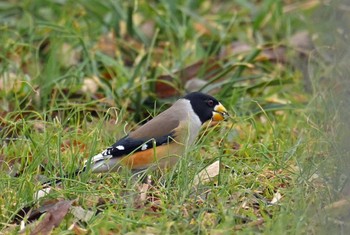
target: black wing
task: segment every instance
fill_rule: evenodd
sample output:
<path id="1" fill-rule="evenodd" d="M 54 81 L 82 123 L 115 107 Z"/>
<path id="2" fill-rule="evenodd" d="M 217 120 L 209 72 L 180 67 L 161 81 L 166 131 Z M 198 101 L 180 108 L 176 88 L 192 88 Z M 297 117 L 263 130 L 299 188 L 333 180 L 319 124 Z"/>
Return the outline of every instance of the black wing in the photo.
<path id="1" fill-rule="evenodd" d="M 128 136 L 128 135 L 118 141 L 110 147 L 108 148 L 100 154 L 92 158 L 92 162 L 97 163 L 97 162 L 109 159 L 123 156 L 140 151 L 142 151 L 158 146 L 165 144 L 172 143 L 170 142 L 174 141 L 175 136 L 173 131 L 169 134 L 161 137 L 156 138 L 142 139 L 135 139 Z"/>
<path id="2" fill-rule="evenodd" d="M 156 138 L 144 139 L 135 139 L 131 138 L 128 136 L 126 136 L 118 141 L 109 148 L 106 149 L 106 153 L 107 155 L 111 155 L 114 157 L 118 157 L 130 154 L 131 153 L 141 151 L 165 144 L 172 142 L 175 136 L 174 137 L 174 132 L 173 132 L 169 134 L 168 135 Z"/>

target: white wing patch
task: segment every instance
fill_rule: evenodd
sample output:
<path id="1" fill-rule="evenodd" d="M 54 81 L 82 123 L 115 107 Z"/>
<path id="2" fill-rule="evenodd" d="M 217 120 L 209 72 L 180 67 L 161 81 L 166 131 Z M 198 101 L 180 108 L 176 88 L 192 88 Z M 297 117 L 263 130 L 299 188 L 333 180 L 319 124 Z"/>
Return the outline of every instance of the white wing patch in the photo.
<path id="1" fill-rule="evenodd" d="M 125 147 L 121 145 L 119 145 L 114 148 L 117 148 L 119 150 L 125 150 Z"/>
<path id="2" fill-rule="evenodd" d="M 99 154 L 96 155 L 91 158 L 91 163 L 94 163 L 102 160 L 106 160 L 111 158 L 112 156 L 113 155 L 109 155 L 109 152 L 107 148 L 106 150 L 105 150 Z M 88 160 L 86 160 L 85 163 L 86 164 Z"/>
<path id="3" fill-rule="evenodd" d="M 94 156 L 94 157 L 91 158 L 91 162 L 93 163 L 98 162 L 103 160 L 107 160 L 113 157 L 110 153 L 111 151 L 111 149 L 107 149 L 105 150 L 99 154 Z M 116 149 L 121 150 L 125 150 L 125 147 L 121 145 L 119 145 L 115 147 Z M 85 163 L 87 162 L 86 160 Z M 147 146 L 146 147 L 147 149 Z"/>
<path id="4" fill-rule="evenodd" d="M 141 151 L 143 151 L 147 149 L 148 147 L 148 145 L 147 144 L 143 144 L 141 147 Z"/>
<path id="5" fill-rule="evenodd" d="M 103 152 L 99 154 L 92 157 L 91 160 L 92 163 L 100 161 L 104 159 L 105 159 L 106 155 L 103 154 Z"/>
<path id="6" fill-rule="evenodd" d="M 110 155 L 110 149 L 107 149 L 105 150 L 99 154 L 91 158 L 91 171 L 97 173 L 104 172 L 108 171 L 113 168 L 116 163 L 115 159 L 113 162 L 113 157 L 114 156 Z M 85 161 L 85 167 L 87 164 L 88 160 Z"/>

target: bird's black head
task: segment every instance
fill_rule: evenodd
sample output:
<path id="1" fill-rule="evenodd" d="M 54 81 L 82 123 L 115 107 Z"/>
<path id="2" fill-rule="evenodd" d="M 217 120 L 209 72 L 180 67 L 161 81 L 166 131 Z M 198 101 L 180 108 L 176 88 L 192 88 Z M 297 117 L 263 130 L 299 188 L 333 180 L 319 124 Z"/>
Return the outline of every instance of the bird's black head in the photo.
<path id="1" fill-rule="evenodd" d="M 189 100 L 194 111 L 198 116 L 202 123 L 203 123 L 211 119 L 215 121 L 220 121 L 226 119 L 227 115 L 227 112 L 223 105 L 213 97 L 209 95 L 198 92 L 192 92 L 183 97 L 188 100 Z"/>

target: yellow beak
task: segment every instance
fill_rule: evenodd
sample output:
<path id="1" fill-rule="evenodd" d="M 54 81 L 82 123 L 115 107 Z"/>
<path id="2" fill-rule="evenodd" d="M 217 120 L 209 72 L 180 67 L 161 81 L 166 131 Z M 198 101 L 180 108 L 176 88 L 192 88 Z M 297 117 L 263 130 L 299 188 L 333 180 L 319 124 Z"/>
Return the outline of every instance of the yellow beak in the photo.
<path id="1" fill-rule="evenodd" d="M 220 103 L 214 107 L 213 115 L 212 120 L 215 121 L 219 121 L 226 120 L 228 117 L 229 116 L 225 107 Z"/>

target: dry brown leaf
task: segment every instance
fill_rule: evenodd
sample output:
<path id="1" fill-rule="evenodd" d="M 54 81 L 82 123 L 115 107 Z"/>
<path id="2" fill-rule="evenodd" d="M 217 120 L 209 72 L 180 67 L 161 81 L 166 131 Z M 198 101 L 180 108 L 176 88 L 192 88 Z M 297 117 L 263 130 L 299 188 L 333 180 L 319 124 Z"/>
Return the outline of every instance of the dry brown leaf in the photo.
<path id="1" fill-rule="evenodd" d="M 72 231 L 74 234 L 79 235 L 84 235 L 88 233 L 88 230 L 83 228 L 82 228 L 75 223 L 73 223 L 69 228 L 68 230 Z"/>
<path id="2" fill-rule="evenodd" d="M 292 47 L 299 52 L 304 54 L 308 54 L 310 51 L 314 49 L 314 45 L 310 36 L 309 32 L 305 31 L 301 31 L 296 33 L 290 38 L 289 42 Z"/>
<path id="3" fill-rule="evenodd" d="M 183 69 L 173 73 L 173 75 L 162 75 L 158 77 L 155 87 L 156 93 L 159 98 L 166 98 L 174 96 L 179 94 L 178 88 L 184 86 L 190 79 L 197 78 L 202 75 L 204 80 L 208 80 L 218 74 L 222 68 L 217 58 L 209 58 L 211 59 L 201 60 L 191 65 L 186 67 Z M 176 84 L 177 80 L 174 78 L 178 77 L 181 84 Z"/>
<path id="4" fill-rule="evenodd" d="M 82 142 L 77 140 L 65 140 L 61 145 L 61 151 L 64 152 L 68 150 L 71 150 L 73 148 L 78 148 L 79 150 L 79 152 L 84 152 L 86 151 L 86 147 L 85 143 Z"/>
<path id="5" fill-rule="evenodd" d="M 43 133 L 45 130 L 46 126 L 46 122 L 44 121 L 38 120 L 34 120 L 33 124 L 33 128 L 36 132 Z"/>
<path id="6" fill-rule="evenodd" d="M 177 87 L 175 83 L 175 79 L 172 76 L 168 75 L 162 75 L 157 78 L 157 81 L 155 87 L 156 93 L 159 98 L 166 98 L 178 95 L 179 93 L 179 89 L 178 91 Z"/>
<path id="7" fill-rule="evenodd" d="M 303 11 L 317 7 L 322 2 L 319 0 L 310 0 L 306 1 L 294 2 L 290 4 L 286 4 L 283 8 L 283 12 L 285 13 L 289 13 L 295 11 Z"/>
<path id="8" fill-rule="evenodd" d="M 209 24 L 207 24 L 200 22 L 195 22 L 193 25 L 193 26 L 195 30 L 196 31 L 201 35 L 211 35 L 211 31 L 208 25 Z"/>
<path id="9" fill-rule="evenodd" d="M 208 79 L 212 78 L 215 74 L 217 74 L 222 67 L 219 63 L 221 62 L 216 59 L 218 58 L 207 58 L 209 59 L 201 60 L 177 72 L 176 74 L 180 74 L 179 75 L 180 78 L 183 83 L 194 77 L 198 77 L 198 75 L 203 75 L 203 79 L 207 80 Z M 199 73 L 202 72 L 202 74 Z"/>
<path id="10" fill-rule="evenodd" d="M 234 150 L 238 150 L 242 147 L 241 146 L 238 142 L 234 141 L 232 143 L 232 149 Z"/>
<path id="11" fill-rule="evenodd" d="M 146 211 L 157 212 L 161 210 L 161 201 L 159 197 L 157 196 L 158 192 L 158 189 L 152 185 L 152 182 L 150 176 L 148 176 L 147 181 L 148 182 L 137 185 L 138 193 L 134 198 L 134 207 L 138 209 L 142 208 Z"/>
<path id="12" fill-rule="evenodd" d="M 147 195 L 150 185 L 148 184 L 143 183 L 140 187 L 139 185 L 139 192 L 140 190 L 139 194 L 140 192 L 139 198 L 138 198 L 140 202 L 142 202 L 146 201 L 147 197 Z"/>
<path id="13" fill-rule="evenodd" d="M 275 47 L 264 48 L 261 52 L 255 59 L 257 61 L 269 61 L 277 63 L 285 63 L 287 62 L 286 55 L 287 49 L 283 46 L 273 46 Z"/>
<path id="14" fill-rule="evenodd" d="M 29 82 L 24 79 L 26 77 L 10 72 L 5 73 L 1 74 L 0 79 L 0 91 L 4 90 L 5 91 L 11 91 L 18 92 L 20 91 L 22 87 L 24 82 Z"/>
<path id="15" fill-rule="evenodd" d="M 196 186 L 201 183 L 205 183 L 210 181 L 213 178 L 219 174 L 220 168 L 220 161 L 215 161 L 215 162 L 211 164 L 204 169 L 195 176 L 193 183 L 194 186 Z"/>
<path id="16" fill-rule="evenodd" d="M 350 198 L 345 198 L 332 203 L 324 207 L 324 210 L 328 213 L 326 214 L 331 215 L 337 217 L 341 217 L 348 216 L 350 213 Z"/>
<path id="17" fill-rule="evenodd" d="M 274 94 L 269 97 L 265 99 L 267 101 L 271 103 L 284 104 L 288 104 L 292 103 L 288 100 L 281 98 L 276 94 Z"/>
<path id="18" fill-rule="evenodd" d="M 269 61 L 283 63 L 287 62 L 286 55 L 287 50 L 285 46 L 279 45 L 281 46 L 263 47 L 259 55 L 255 58 L 255 61 Z M 223 48 L 220 53 L 220 58 L 224 58 L 232 56 L 240 57 L 247 55 L 255 49 L 251 46 L 246 43 L 245 43 L 237 41 L 230 44 L 230 45 Z"/>
<path id="19" fill-rule="evenodd" d="M 138 184 L 136 188 L 137 188 L 138 192 L 134 199 L 134 206 L 137 208 L 143 208 L 148 199 L 149 195 L 148 195 L 150 188 L 151 190 L 151 185 L 148 183 L 141 183 L 143 184 Z M 149 175 L 148 178 L 149 180 Z"/>
<path id="20" fill-rule="evenodd" d="M 154 37 L 155 31 L 155 22 L 152 20 L 148 20 L 144 22 L 143 22 L 140 27 L 141 32 L 143 32 L 143 33 L 148 39 L 152 39 Z"/>
<path id="21" fill-rule="evenodd" d="M 243 54 L 250 52 L 252 49 L 252 47 L 251 46 L 247 44 L 242 42 L 236 41 L 237 42 L 232 42 L 229 46 L 223 47 L 220 52 L 220 58 L 224 58 L 229 56 Z"/>
<path id="22" fill-rule="evenodd" d="M 43 205 L 36 209 L 32 207 L 34 207 L 34 205 L 30 205 L 22 207 L 17 213 L 14 218 L 12 222 L 17 223 L 23 220 L 23 218 L 26 218 L 26 221 L 31 222 L 38 219 L 38 218 L 60 201 L 58 199 L 54 199 L 52 200 L 48 200 L 44 201 Z"/>
<path id="23" fill-rule="evenodd" d="M 105 34 L 100 37 L 96 46 L 98 50 L 107 55 L 113 58 L 115 57 L 117 49 L 115 34 L 113 31 L 111 31 L 106 34 Z"/>
<path id="24" fill-rule="evenodd" d="M 40 234 L 41 235 L 50 234 L 52 230 L 56 227 L 58 227 L 68 212 L 70 207 L 71 207 L 72 201 L 70 201 L 64 200 L 57 203 L 51 208 L 46 213 L 43 218 L 30 233 L 32 235 Z"/>
<path id="25" fill-rule="evenodd" d="M 315 48 L 309 32 L 305 31 L 301 31 L 296 33 L 289 39 L 289 43 L 290 45 L 296 53 L 294 53 L 294 55 L 293 66 L 300 70 L 303 76 L 304 87 L 307 92 L 312 92 L 312 83 L 309 76 L 309 67 L 310 69 L 309 63 L 310 63 L 309 59 L 309 55 Z M 320 56 L 317 52 L 315 55 Z"/>
<path id="26" fill-rule="evenodd" d="M 191 92 L 197 91 L 202 87 L 208 83 L 208 82 L 201 79 L 195 78 L 191 78 L 193 79 L 188 80 L 185 85 L 185 87 L 186 91 Z"/>

